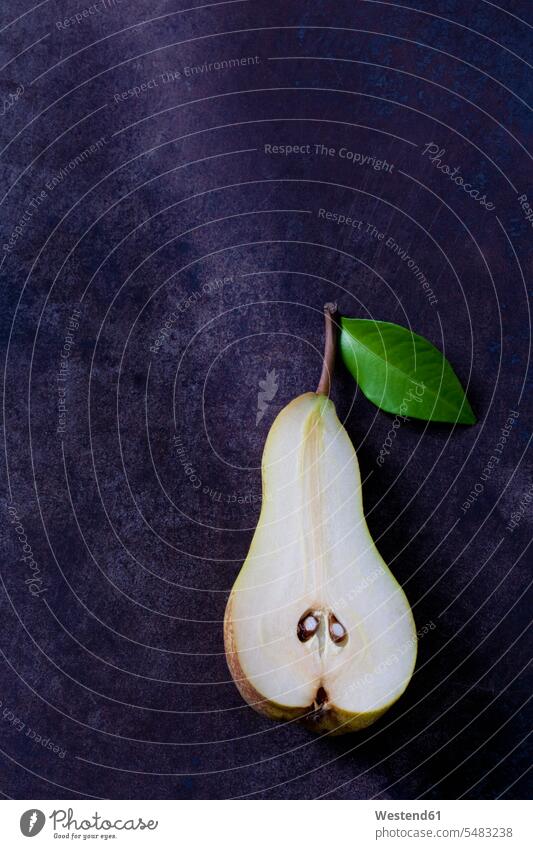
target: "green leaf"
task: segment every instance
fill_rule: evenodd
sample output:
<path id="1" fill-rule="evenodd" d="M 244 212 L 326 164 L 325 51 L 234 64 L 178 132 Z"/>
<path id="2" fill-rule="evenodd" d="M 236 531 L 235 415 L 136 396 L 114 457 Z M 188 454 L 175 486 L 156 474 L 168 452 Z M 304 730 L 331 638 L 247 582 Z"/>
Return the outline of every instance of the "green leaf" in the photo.
<path id="1" fill-rule="evenodd" d="M 401 326 L 389 322 L 341 317 L 340 347 L 343 360 L 366 397 L 380 408 L 390 413 L 429 421 L 474 424 L 476 419 L 457 376 L 443 354 L 424 338 Z"/>

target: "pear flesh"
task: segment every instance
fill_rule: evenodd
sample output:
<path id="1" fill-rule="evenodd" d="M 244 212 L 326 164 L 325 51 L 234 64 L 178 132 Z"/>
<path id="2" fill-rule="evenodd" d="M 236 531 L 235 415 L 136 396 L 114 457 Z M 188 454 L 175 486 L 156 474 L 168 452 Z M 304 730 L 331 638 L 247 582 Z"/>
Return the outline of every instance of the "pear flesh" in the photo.
<path id="1" fill-rule="evenodd" d="M 350 439 L 336 415 L 334 404 L 324 395 L 309 392 L 296 398 L 281 411 L 269 431 L 262 460 L 263 506 L 249 553 L 229 597 L 224 624 L 226 654 L 230 671 L 243 698 L 259 712 L 277 720 L 304 719 L 314 730 L 341 733 L 362 729 L 375 721 L 398 699 L 408 685 L 415 664 L 417 643 L 415 625 L 407 598 L 376 549 L 364 518 L 358 461 Z"/>

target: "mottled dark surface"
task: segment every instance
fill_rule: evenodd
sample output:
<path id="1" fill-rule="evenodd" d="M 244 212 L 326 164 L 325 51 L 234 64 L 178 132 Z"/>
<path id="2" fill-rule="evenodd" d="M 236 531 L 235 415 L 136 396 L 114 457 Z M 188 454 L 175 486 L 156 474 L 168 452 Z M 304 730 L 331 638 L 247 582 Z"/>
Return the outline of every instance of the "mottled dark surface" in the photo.
<path id="1" fill-rule="evenodd" d="M 8 797 L 259 798 L 522 798 L 527 795 L 528 657 L 527 545 L 531 536 L 531 483 L 526 454 L 531 434 L 526 398 L 530 329 L 526 285 L 532 255 L 524 192 L 533 206 L 527 111 L 530 3 L 511 0 L 369 2 L 222 2 L 178 13 L 183 0 L 89 3 L 3 0 L 1 12 L 2 114 L 1 323 L 5 388 L 2 508 L 1 683 L 2 793 Z M 407 693 L 378 724 L 357 736 L 316 738 L 295 724 L 271 724 L 243 704 L 224 664 L 221 622 L 228 593 L 247 550 L 260 508 L 260 461 L 265 436 L 278 410 L 297 394 L 314 388 L 320 369 L 323 302 L 336 299 L 343 313 L 407 323 L 444 350 L 465 385 L 480 422 L 472 428 L 403 424 L 382 467 L 376 461 L 393 421 L 366 401 L 342 367 L 337 370 L 332 396 L 359 454 L 369 524 L 380 550 L 405 588 L 421 630 L 417 671 Z M 430 142 L 444 150 L 439 159 L 486 197 L 485 205 L 456 185 L 424 151 Z M 272 396 L 257 423 L 259 385 L 271 372 Z M 497 460 L 483 480 L 511 410 L 517 412 Z M 267 153 L 264 145 L 309 145 L 309 153 Z M 320 208 L 362 221 L 354 228 L 320 216 Z M 433 299 L 409 266 L 409 257 L 428 279 Z M 58 388 L 64 388 L 65 418 L 61 423 Z M 64 373 L 59 370 L 66 337 L 69 355 Z M 340 155 L 342 147 L 360 156 L 355 162 Z"/>

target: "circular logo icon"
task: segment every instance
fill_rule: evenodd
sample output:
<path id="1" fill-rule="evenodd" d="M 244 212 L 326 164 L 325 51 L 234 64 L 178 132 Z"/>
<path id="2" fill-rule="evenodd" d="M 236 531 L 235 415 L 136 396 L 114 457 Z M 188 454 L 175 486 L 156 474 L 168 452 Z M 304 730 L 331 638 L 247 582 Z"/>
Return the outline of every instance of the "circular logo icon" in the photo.
<path id="1" fill-rule="evenodd" d="M 37 809 L 30 809 L 23 813 L 20 819 L 20 829 L 23 835 L 27 837 L 33 837 L 40 833 L 45 824 L 46 818 L 43 812 Z"/>

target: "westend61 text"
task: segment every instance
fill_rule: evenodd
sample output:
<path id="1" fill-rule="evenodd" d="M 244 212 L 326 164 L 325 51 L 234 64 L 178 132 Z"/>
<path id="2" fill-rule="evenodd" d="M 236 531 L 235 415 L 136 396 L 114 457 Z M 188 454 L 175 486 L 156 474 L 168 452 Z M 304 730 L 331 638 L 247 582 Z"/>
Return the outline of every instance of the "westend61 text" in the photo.
<path id="1" fill-rule="evenodd" d="M 420 812 L 400 811 L 396 811 L 392 812 L 383 810 L 376 810 L 375 815 L 377 820 L 405 820 L 412 821 L 419 820 L 423 821 L 428 820 L 436 820 L 440 821 L 440 811 L 425 810 Z"/>

